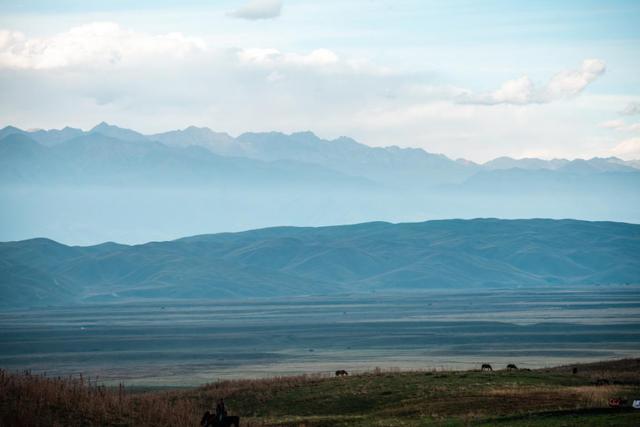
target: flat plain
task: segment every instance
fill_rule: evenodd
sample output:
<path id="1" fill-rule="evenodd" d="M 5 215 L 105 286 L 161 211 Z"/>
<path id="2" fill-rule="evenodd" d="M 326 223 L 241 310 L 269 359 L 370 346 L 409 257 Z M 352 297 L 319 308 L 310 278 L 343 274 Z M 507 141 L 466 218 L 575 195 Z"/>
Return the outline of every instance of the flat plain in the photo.
<path id="1" fill-rule="evenodd" d="M 153 387 L 189 387 L 224 379 L 256 378 L 308 374 L 327 374 L 341 368 L 353 373 L 369 371 L 375 368 L 405 370 L 457 370 L 476 369 L 484 362 L 499 368 L 509 363 L 532 369 L 577 363 L 635 357 L 640 356 L 640 292 L 636 286 L 601 286 L 576 289 L 469 290 L 435 291 L 407 294 L 377 294 L 225 301 L 150 302 L 4 310 L 0 313 L 0 367 L 10 372 L 23 370 L 57 376 L 80 375 L 96 379 L 102 384 Z"/>

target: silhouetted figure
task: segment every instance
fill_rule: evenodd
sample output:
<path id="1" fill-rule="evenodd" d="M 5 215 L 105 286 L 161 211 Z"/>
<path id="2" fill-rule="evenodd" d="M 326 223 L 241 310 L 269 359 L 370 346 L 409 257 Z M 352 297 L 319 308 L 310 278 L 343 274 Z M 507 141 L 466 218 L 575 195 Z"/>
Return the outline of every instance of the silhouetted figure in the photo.
<path id="1" fill-rule="evenodd" d="M 231 416 L 227 415 L 227 411 L 226 406 L 223 399 L 219 399 L 216 404 L 215 413 L 211 413 L 210 411 L 206 411 L 201 420 L 200 424 L 204 427 L 239 427 L 239 416 Z"/>
<path id="2" fill-rule="evenodd" d="M 492 366 L 489 364 L 482 364 L 481 369 L 481 371 L 493 371 Z"/>
<path id="3" fill-rule="evenodd" d="M 577 367 L 573 367 L 572 372 L 573 375 L 576 375 L 578 373 L 578 369 Z"/>
<path id="4" fill-rule="evenodd" d="M 221 397 L 217 403 L 216 408 L 216 420 L 221 424 L 223 420 L 227 415 L 227 413 L 224 401 Z"/>
<path id="5" fill-rule="evenodd" d="M 335 373 L 335 375 L 336 377 L 347 376 L 349 375 L 347 371 L 345 370 L 337 370 Z"/>
<path id="6" fill-rule="evenodd" d="M 507 370 L 518 370 L 517 366 L 514 364 L 508 364 L 507 366 Z"/>

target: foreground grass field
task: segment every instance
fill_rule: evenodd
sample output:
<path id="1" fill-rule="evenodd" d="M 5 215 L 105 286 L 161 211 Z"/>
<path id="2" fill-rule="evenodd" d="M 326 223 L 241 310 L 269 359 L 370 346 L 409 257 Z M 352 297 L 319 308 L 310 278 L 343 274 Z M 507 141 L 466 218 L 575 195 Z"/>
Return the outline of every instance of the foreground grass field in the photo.
<path id="1" fill-rule="evenodd" d="M 375 370 L 371 372 L 339 378 L 324 376 L 302 376 L 255 380 L 224 381 L 188 390 L 148 391 L 106 388 L 81 378 L 62 379 L 0 371 L 0 425 L 15 426 L 84 426 L 91 425 L 126 426 L 197 426 L 203 412 L 211 408 L 219 397 L 224 397 L 230 412 L 241 417 L 241 426 L 461 426 L 467 425 L 494 426 L 640 426 L 640 411 L 629 408 L 609 408 L 609 398 L 640 399 L 640 359 L 627 359 L 578 366 L 575 375 L 571 366 L 529 371 L 436 371 L 398 372 Z M 599 379 L 606 379 L 610 384 L 596 385 Z"/>

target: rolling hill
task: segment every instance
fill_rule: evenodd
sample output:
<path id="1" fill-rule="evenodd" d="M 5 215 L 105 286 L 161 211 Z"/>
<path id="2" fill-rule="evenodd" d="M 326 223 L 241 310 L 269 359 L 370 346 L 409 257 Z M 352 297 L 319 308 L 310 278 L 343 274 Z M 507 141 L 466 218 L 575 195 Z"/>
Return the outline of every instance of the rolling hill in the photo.
<path id="1" fill-rule="evenodd" d="M 317 228 L 279 227 L 242 232 L 195 236 L 166 242 L 155 242 L 133 246 L 110 243 L 86 247 L 68 246 L 46 239 L 0 243 L 0 292 L 2 304 L 11 306 L 124 300 L 129 299 L 199 298 L 208 299 L 245 297 L 284 296 L 353 292 L 394 291 L 439 288 L 593 285 L 640 283 L 640 226 L 624 223 L 534 219 L 530 220 L 477 219 L 473 220 L 450 220 L 397 224 L 379 222 Z"/>

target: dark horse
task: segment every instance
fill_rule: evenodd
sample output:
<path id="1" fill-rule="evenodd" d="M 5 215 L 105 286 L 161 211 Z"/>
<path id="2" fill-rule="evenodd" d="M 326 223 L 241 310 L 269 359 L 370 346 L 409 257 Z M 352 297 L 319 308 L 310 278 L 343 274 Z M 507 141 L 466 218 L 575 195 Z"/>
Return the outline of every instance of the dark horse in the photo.
<path id="1" fill-rule="evenodd" d="M 487 363 L 481 365 L 481 371 L 493 371 L 492 366 L 489 364 L 485 364 Z"/>
<path id="2" fill-rule="evenodd" d="M 224 416 L 221 421 L 215 416 L 217 415 L 210 412 L 206 411 L 201 420 L 200 425 L 204 427 L 239 427 L 240 425 L 238 416 Z"/>
<path id="3" fill-rule="evenodd" d="M 335 372 L 335 376 L 338 377 L 343 376 L 347 376 L 349 375 L 347 371 L 345 370 L 338 370 Z"/>
<path id="4" fill-rule="evenodd" d="M 508 364 L 507 366 L 507 370 L 518 370 L 517 366 L 514 364 Z"/>

